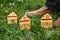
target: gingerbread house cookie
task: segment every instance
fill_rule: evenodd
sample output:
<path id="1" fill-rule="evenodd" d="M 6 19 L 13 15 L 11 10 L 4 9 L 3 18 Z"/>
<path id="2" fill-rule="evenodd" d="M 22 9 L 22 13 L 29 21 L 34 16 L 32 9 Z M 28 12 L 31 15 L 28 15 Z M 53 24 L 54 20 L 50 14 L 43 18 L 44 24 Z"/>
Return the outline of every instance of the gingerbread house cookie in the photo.
<path id="1" fill-rule="evenodd" d="M 15 12 L 12 12 L 7 16 L 7 20 L 8 24 L 12 24 L 13 22 L 16 23 L 17 23 L 17 14 L 16 16 Z"/>
<path id="2" fill-rule="evenodd" d="M 28 29 L 28 31 L 31 27 L 30 22 L 31 22 L 29 18 L 25 15 L 25 16 L 22 17 L 19 22 L 20 28 L 21 30 L 26 29 Z"/>
<path id="3" fill-rule="evenodd" d="M 50 14 L 46 13 L 48 14 L 46 14 L 42 17 L 41 18 L 40 22 L 41 20 L 41 26 L 44 28 L 52 28 L 53 24 L 52 26 L 53 22 L 53 20 Z"/>

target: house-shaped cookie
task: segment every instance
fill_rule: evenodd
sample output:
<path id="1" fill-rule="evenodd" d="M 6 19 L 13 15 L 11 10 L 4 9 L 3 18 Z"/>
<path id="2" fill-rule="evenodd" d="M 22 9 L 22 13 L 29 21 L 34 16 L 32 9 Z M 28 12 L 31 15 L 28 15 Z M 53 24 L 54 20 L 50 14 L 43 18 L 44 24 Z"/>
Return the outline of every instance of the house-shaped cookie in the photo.
<path id="1" fill-rule="evenodd" d="M 15 12 L 12 12 L 7 16 L 7 20 L 8 24 L 12 24 L 13 22 L 16 23 L 17 23 L 17 14 L 16 16 Z"/>
<path id="2" fill-rule="evenodd" d="M 31 22 L 29 18 L 25 15 L 25 16 L 22 17 L 19 22 L 20 28 L 21 30 L 26 29 L 28 29 L 28 31 L 31 27 L 30 22 Z"/>
<path id="3" fill-rule="evenodd" d="M 53 22 L 53 20 L 50 14 L 46 13 L 48 14 L 46 14 L 42 17 L 41 18 L 40 22 L 41 20 L 41 26 L 44 28 L 52 28 L 53 24 L 52 26 Z"/>

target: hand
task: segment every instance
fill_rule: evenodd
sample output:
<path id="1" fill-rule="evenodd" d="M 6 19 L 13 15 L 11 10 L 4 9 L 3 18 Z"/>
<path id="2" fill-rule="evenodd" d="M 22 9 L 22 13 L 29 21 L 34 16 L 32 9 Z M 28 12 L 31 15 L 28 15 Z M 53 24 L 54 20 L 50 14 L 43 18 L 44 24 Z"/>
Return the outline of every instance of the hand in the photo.
<path id="1" fill-rule="evenodd" d="M 30 16 L 36 15 L 36 11 L 30 11 L 32 12 L 27 12 L 27 15 Z"/>
<path id="2" fill-rule="evenodd" d="M 56 25 L 60 26 L 60 16 L 54 23 L 54 25 Z"/>
<path id="3" fill-rule="evenodd" d="M 43 11 L 39 12 L 41 11 L 37 12 L 39 11 L 35 11 L 27 12 L 28 17 L 29 16 L 32 16 L 37 14 L 38 15 L 42 15 L 51 11 L 52 10 L 46 10 L 44 11 Z"/>

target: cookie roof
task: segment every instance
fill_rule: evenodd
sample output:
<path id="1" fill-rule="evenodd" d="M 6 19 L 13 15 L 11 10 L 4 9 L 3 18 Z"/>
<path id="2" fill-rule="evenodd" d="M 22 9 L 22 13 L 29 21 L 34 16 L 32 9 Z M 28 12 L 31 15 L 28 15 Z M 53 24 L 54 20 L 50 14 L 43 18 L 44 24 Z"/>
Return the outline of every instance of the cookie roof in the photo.
<path id="1" fill-rule="evenodd" d="M 14 13 L 16 12 L 12 12 L 7 16 L 18 16 Z"/>
<path id="2" fill-rule="evenodd" d="M 52 19 L 51 15 L 47 13 L 48 14 L 46 14 L 42 17 L 40 18 L 43 20 L 51 20 Z"/>
<path id="3" fill-rule="evenodd" d="M 23 16 L 20 20 L 20 22 L 24 21 L 23 22 L 27 21 L 31 21 L 30 20 L 27 16 Z"/>

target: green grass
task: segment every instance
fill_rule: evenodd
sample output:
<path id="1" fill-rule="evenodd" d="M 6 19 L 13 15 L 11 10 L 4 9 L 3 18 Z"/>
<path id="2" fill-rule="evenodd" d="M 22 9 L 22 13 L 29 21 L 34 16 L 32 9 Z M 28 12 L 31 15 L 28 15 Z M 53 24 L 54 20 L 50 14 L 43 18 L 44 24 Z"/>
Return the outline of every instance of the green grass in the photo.
<path id="1" fill-rule="evenodd" d="M 41 7 L 45 4 L 45 0 L 23 0 L 19 1 L 15 0 L 0 0 L 0 6 L 1 4 L 0 9 L 0 40 L 60 40 L 60 27 L 56 26 L 52 26 L 54 27 L 50 29 L 45 29 L 40 26 L 40 18 L 41 16 L 36 15 L 32 17 L 28 17 L 31 19 L 31 29 L 29 30 L 22 30 L 21 32 L 19 25 L 20 24 L 14 24 L 16 23 L 10 24 L 8 26 L 7 21 L 7 15 L 11 12 L 13 11 L 16 12 L 17 16 L 18 14 L 18 22 L 20 18 L 21 20 L 21 18 L 25 13 L 26 10 L 29 11 L 35 10 L 40 8 Z M 54 19 L 56 19 L 55 15 L 53 14 L 51 14 Z M 15 5 L 11 5 L 10 7 L 9 3 L 15 3 Z M 4 5 L 1 5 L 2 4 Z"/>

